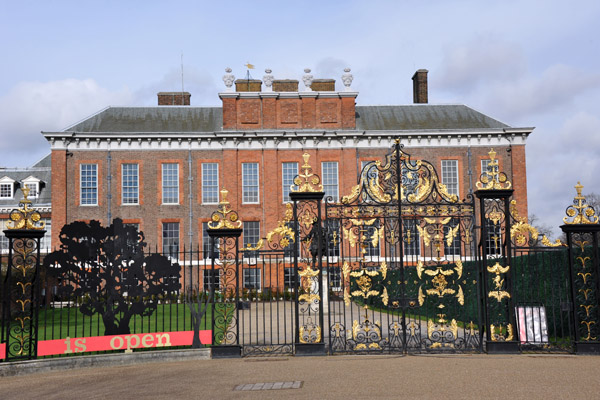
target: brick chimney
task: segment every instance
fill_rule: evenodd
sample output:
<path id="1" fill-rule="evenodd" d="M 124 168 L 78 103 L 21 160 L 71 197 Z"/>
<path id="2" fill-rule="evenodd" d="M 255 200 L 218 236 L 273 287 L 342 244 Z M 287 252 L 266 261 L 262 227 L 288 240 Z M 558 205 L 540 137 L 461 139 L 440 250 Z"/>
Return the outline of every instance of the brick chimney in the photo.
<path id="1" fill-rule="evenodd" d="M 190 102 L 191 94 L 188 92 L 158 92 L 158 105 L 161 106 L 186 105 L 189 106 Z"/>
<path id="2" fill-rule="evenodd" d="M 428 70 L 424 69 L 420 69 L 415 72 L 412 78 L 413 82 L 413 100 L 415 104 L 424 104 L 428 103 L 428 85 L 427 78 Z"/>

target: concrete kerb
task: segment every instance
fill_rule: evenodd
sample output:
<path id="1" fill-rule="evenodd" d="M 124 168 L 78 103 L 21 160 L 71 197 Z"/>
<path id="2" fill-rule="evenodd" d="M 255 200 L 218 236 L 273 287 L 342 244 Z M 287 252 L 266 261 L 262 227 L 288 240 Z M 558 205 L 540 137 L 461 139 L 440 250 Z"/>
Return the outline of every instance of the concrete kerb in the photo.
<path id="1" fill-rule="evenodd" d="M 23 375 L 61 370 L 90 367 L 122 366 L 127 365 L 143 363 L 200 360 L 211 359 L 211 348 L 196 349 L 168 350 L 95 355 L 66 357 L 47 359 L 0 363 L 0 377 Z"/>

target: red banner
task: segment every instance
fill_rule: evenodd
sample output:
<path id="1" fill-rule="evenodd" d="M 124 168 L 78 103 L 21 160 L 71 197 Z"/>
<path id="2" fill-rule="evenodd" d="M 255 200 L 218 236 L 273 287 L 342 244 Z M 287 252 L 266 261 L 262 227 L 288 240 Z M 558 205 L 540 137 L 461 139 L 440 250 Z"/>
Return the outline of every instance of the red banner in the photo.
<path id="1" fill-rule="evenodd" d="M 112 350 L 120 350 L 131 351 L 137 348 L 157 348 L 177 346 L 188 346 L 192 344 L 193 338 L 193 331 L 183 331 L 179 332 L 162 332 L 104 336 L 86 337 L 39 341 L 37 351 L 37 356 L 43 356 Z M 212 344 L 211 330 L 204 330 L 199 333 L 200 339 L 202 344 Z M 0 344 L 0 359 L 6 358 L 6 343 Z"/>

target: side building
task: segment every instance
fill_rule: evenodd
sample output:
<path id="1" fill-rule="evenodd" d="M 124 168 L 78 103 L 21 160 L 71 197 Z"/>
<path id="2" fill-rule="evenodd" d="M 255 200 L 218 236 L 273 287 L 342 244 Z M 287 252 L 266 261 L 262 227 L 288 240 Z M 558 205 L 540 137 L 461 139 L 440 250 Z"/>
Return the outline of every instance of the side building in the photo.
<path id="1" fill-rule="evenodd" d="M 49 154 L 31 167 L 25 168 L 0 168 L 0 251 L 4 253 L 8 253 L 8 240 L 3 232 L 11 223 L 9 219 L 11 211 L 19 208 L 19 202 L 23 197 L 22 188 L 29 187 L 29 193 L 28 198 L 36 209 L 41 213 L 42 221 L 45 225 L 46 234 L 42 239 L 40 244 L 42 252 L 46 252 L 51 249 L 52 226 L 51 217 L 52 210 L 51 205 L 51 201 L 52 197 L 51 192 L 51 155 Z"/>
<path id="2" fill-rule="evenodd" d="M 42 133 L 51 145 L 52 168 L 53 244 L 57 244 L 60 227 L 75 220 L 100 220 L 104 225 L 118 217 L 142 230 L 150 246 L 168 254 L 199 246 L 208 255 L 207 223 L 218 206 L 220 188 L 229 190 L 228 200 L 243 222 L 243 245 L 254 244 L 274 228 L 285 213 L 290 187 L 302 164 L 302 155 L 308 152 L 313 171 L 320 175 L 326 195 L 338 200 L 351 191 L 363 166 L 372 160 L 383 160 L 397 138 L 414 160 L 426 160 L 434 164 L 449 193 L 464 198 L 475 190 L 475 183 L 487 165 L 491 147 L 496 151 L 499 167 L 513 183 L 520 215 L 527 215 L 527 203 L 525 143 L 533 128 L 510 126 L 462 104 L 436 105 L 428 103 L 427 70 L 418 70 L 413 77 L 414 105 L 356 106 L 358 93 L 351 88 L 352 77 L 348 69 L 342 77 L 345 89 L 336 92 L 334 79 L 315 79 L 305 75 L 303 91 L 299 91 L 298 80 L 275 80 L 268 69 L 262 80 L 236 80 L 228 69 L 224 79 L 226 90 L 219 94 L 221 107 L 191 107 L 189 93 L 159 93 L 157 107 L 109 107 L 63 131 Z"/>

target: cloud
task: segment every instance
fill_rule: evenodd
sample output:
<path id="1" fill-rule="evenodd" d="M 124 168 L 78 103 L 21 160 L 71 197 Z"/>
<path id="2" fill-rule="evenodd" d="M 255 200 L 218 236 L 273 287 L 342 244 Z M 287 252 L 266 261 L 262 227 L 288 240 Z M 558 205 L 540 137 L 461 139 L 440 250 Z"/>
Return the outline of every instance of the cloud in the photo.
<path id="1" fill-rule="evenodd" d="M 4 110 L 0 116 L 0 149 L 3 155 L 2 165 L 11 167 L 20 166 L 25 166 L 22 160 L 27 160 L 25 164 L 30 164 L 49 152 L 49 145 L 39 132 L 44 131 L 61 130 L 94 113 L 110 105 L 127 105 L 131 103 L 132 96 L 128 89 L 114 92 L 102 87 L 94 79 L 65 79 L 65 80 L 46 82 L 22 82 L 13 87 L 6 95 L 0 98 L 0 109 Z"/>
<path id="2" fill-rule="evenodd" d="M 439 69 L 441 71 L 438 86 L 443 90 L 449 90 L 460 93 L 466 93 L 478 89 L 481 84 L 489 85 L 490 82 L 511 81 L 521 76 L 525 71 L 526 63 L 520 45 L 499 40 L 489 36 L 478 37 L 462 45 L 445 46 Z"/>
<path id="3" fill-rule="evenodd" d="M 570 66 L 560 64 L 548 67 L 539 77 L 531 78 L 525 78 L 508 82 L 497 83 L 492 86 L 486 102 L 490 108 L 496 110 L 505 115 L 510 115 L 516 118 L 541 113 L 549 113 L 572 102 L 572 101 L 586 92 L 600 87 L 600 73 L 586 73 Z"/>

